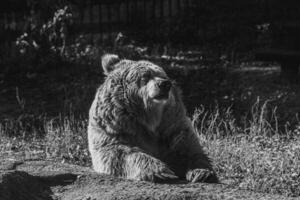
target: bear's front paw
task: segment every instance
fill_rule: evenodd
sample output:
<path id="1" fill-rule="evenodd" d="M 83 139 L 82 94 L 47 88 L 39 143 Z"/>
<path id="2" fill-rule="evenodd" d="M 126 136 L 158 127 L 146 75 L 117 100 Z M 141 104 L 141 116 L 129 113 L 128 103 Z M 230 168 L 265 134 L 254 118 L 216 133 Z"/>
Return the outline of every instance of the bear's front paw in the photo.
<path id="1" fill-rule="evenodd" d="M 214 172 L 208 169 L 192 169 L 194 170 L 189 170 L 186 175 L 187 182 L 188 181 L 193 183 L 198 182 L 218 183 L 218 179 Z"/>
<path id="2" fill-rule="evenodd" d="M 158 170 L 154 171 L 154 182 L 167 181 L 174 180 L 178 179 L 178 178 L 172 170 L 165 166 L 166 167 L 159 168 Z"/>
<path id="3" fill-rule="evenodd" d="M 178 178 L 172 170 L 170 169 L 165 165 L 153 165 L 153 166 L 148 168 L 148 170 L 145 170 L 141 176 L 141 180 L 149 181 L 154 182 L 167 182 L 177 180 Z"/>

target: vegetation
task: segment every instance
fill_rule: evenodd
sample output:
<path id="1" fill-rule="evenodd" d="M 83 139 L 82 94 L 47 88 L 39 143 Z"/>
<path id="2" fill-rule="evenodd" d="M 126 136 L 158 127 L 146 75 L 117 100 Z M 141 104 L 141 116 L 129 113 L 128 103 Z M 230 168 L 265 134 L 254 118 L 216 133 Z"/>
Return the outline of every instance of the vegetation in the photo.
<path id="1" fill-rule="evenodd" d="M 300 134 L 299 129 L 291 130 L 281 133 L 276 125 L 274 126 L 265 118 L 266 108 L 266 102 L 260 106 L 258 101 L 252 108 L 253 112 L 250 121 L 243 127 L 237 126 L 236 119 L 232 114 L 230 109 L 223 111 L 217 107 L 213 112 L 208 112 L 204 108 L 196 109 L 192 118 L 194 127 L 199 135 L 200 141 L 207 151 L 215 164 L 215 168 L 220 177 L 223 182 L 240 188 L 247 189 L 259 192 L 264 192 L 289 196 L 300 196 L 299 168 L 300 164 L 300 148 L 299 144 Z M 26 126 L 22 126 L 20 121 L 2 121 L 0 128 L 0 148 L 2 156 L 16 157 L 20 159 L 54 159 L 64 162 L 68 162 L 90 166 L 90 159 L 87 147 L 87 131 L 86 133 L 87 122 L 87 118 L 78 118 L 71 115 L 67 117 L 59 116 L 55 118 L 37 118 L 38 122 L 42 124 L 45 136 L 41 138 L 36 135 L 27 136 L 21 135 L 18 137 L 7 137 L 13 133 L 26 133 Z M 35 127 L 37 122 L 31 121 L 26 124 L 29 127 Z"/>
<path id="2" fill-rule="evenodd" d="M 299 108 L 299 85 L 284 85 L 277 82 L 278 69 L 272 65 L 263 66 L 272 68 L 264 71 L 256 69 L 259 63 L 244 63 L 240 62 L 236 64 L 229 62 L 226 56 L 217 57 L 213 63 L 206 63 L 201 59 L 193 64 L 193 60 L 182 56 L 185 52 L 165 46 L 140 47 L 131 43 L 116 47 L 102 47 L 90 45 L 84 36 L 79 36 L 70 42 L 66 25 L 72 22 L 72 17 L 67 7 L 57 11 L 53 18 L 43 25 L 39 25 L 35 30 L 21 36 L 17 39 L 18 51 L 15 57 L 0 63 L 8 71 L 0 72 L 0 114 L 0 158 L 19 159 L 53 159 L 63 162 L 68 162 L 90 166 L 90 158 L 87 148 L 87 112 L 96 89 L 103 77 L 98 65 L 101 53 L 105 51 L 116 52 L 124 56 L 138 59 L 142 57 L 150 59 L 162 65 L 183 90 L 183 97 L 200 140 L 214 162 L 216 170 L 221 177 L 221 181 L 231 186 L 261 192 L 281 194 L 288 196 L 300 196 L 300 123 L 297 117 L 297 108 Z"/>
<path id="3" fill-rule="evenodd" d="M 217 170 L 222 177 L 231 184 L 236 185 L 240 188 L 261 192 L 274 193 L 292 196 L 300 196 L 299 166 L 300 162 L 300 149 L 299 142 L 300 136 L 298 128 L 292 132 L 288 129 L 285 133 L 278 132 L 278 128 L 276 125 L 272 126 L 265 116 L 266 108 L 266 101 L 261 107 L 257 107 L 259 102 L 252 107 L 253 112 L 252 117 L 247 126 L 243 128 L 236 126 L 236 120 L 232 116 L 229 109 L 222 115 L 218 108 L 212 113 L 208 113 L 201 110 L 196 110 L 193 116 L 194 125 L 199 135 L 200 142 L 205 146 L 215 164 Z"/>

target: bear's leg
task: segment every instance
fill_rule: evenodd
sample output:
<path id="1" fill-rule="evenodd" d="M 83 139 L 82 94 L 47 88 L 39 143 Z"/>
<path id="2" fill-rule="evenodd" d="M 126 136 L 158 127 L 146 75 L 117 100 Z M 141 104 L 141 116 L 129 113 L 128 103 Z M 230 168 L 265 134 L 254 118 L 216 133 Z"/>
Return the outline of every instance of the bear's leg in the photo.
<path id="1" fill-rule="evenodd" d="M 203 150 L 199 142 L 199 140 L 195 133 L 194 133 L 192 128 L 187 128 L 182 130 L 179 134 L 175 134 L 172 144 L 174 144 L 171 149 L 172 150 L 180 155 L 187 160 L 185 172 L 180 173 L 185 173 L 186 179 L 191 182 L 200 182 L 219 183 L 218 179 L 214 171 L 210 160 Z"/>
<path id="2" fill-rule="evenodd" d="M 212 165 L 207 165 L 206 161 L 207 162 L 210 162 L 209 158 L 203 153 L 204 154 L 195 154 L 191 159 L 189 163 L 189 167 L 188 167 L 186 175 L 186 179 L 191 182 L 203 182 L 214 183 L 218 183 L 219 181 L 216 175 L 211 166 Z"/>
<path id="3" fill-rule="evenodd" d="M 107 174 L 120 177 L 125 177 L 124 164 L 124 159 L 125 153 L 124 149 L 119 148 L 112 146 L 110 147 L 106 147 L 98 148 L 90 150 L 92 161 L 93 167 L 96 172 L 101 173 Z"/>
<path id="4" fill-rule="evenodd" d="M 164 163 L 158 159 L 147 154 L 142 152 L 133 152 L 128 154 L 125 158 L 126 166 L 126 170 L 127 178 L 132 179 L 139 180 L 143 180 L 147 181 L 156 182 L 166 181 L 178 179 L 178 178 L 170 168 Z"/>
<path id="5" fill-rule="evenodd" d="M 172 180 L 177 178 L 173 171 L 171 171 L 167 165 L 158 159 L 154 157 L 143 152 L 138 148 L 132 148 L 125 145 L 112 145 L 100 148 L 96 151 L 91 151 L 91 153 L 94 170 L 99 173 L 103 173 L 126 178 L 130 179 L 146 181 L 158 182 L 166 180 Z"/>
<path id="6" fill-rule="evenodd" d="M 201 147 L 198 139 L 195 135 L 195 137 L 191 136 L 188 140 L 188 143 L 190 143 L 190 145 L 188 149 L 188 157 L 189 157 L 187 173 L 186 174 L 186 179 L 191 182 L 203 182 L 214 183 L 218 183 L 219 181 L 214 171 L 210 160 Z"/>

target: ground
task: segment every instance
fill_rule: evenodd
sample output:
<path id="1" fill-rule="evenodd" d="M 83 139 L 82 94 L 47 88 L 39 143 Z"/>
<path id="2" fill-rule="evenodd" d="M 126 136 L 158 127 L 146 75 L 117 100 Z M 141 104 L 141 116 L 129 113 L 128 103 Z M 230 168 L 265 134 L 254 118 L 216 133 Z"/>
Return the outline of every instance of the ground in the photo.
<path id="1" fill-rule="evenodd" d="M 18 163 L 12 168 L 8 168 L 0 163 L 0 197 L 2 200 L 35 199 L 86 200 L 91 199 L 95 200 L 106 199 L 128 199 L 132 200 L 151 199 L 155 200 L 160 199 L 191 200 L 226 200 L 243 199 L 247 200 L 254 199 L 273 199 L 271 200 L 282 199 L 291 200 L 296 198 L 289 198 L 278 195 L 274 195 L 259 193 L 238 189 L 228 184 L 214 184 L 188 183 L 180 182 L 172 184 L 156 184 L 147 182 L 128 180 L 94 173 L 90 168 L 66 164 L 57 163 L 50 161 L 28 161 L 23 163 Z"/>
<path id="2" fill-rule="evenodd" d="M 213 160 L 217 172 L 220 176 L 222 182 L 230 185 L 228 193 L 243 194 L 262 192 L 261 196 L 281 195 L 279 199 L 291 196 L 300 196 L 300 183 L 299 178 L 300 155 L 299 136 L 297 130 L 299 124 L 298 115 L 300 111 L 300 85 L 279 79 L 279 66 L 256 63 L 245 63 L 232 66 L 202 67 L 198 65 L 172 65 L 159 62 L 182 89 L 184 101 L 200 136 L 202 144 Z M 49 159 L 65 163 L 73 163 L 85 166 L 90 166 L 90 161 L 86 145 L 86 133 L 87 113 L 97 88 L 103 77 L 100 66 L 68 65 L 60 68 L 35 72 L 0 74 L 0 157 L 2 161 L 9 159 L 22 160 Z M 224 192 L 224 190 L 213 186 L 204 186 L 208 194 Z M 248 192 L 233 192 L 239 188 Z M 191 186 L 182 186 L 189 190 Z M 177 191 L 179 186 L 172 188 Z M 121 182 L 119 186 L 124 187 Z"/>

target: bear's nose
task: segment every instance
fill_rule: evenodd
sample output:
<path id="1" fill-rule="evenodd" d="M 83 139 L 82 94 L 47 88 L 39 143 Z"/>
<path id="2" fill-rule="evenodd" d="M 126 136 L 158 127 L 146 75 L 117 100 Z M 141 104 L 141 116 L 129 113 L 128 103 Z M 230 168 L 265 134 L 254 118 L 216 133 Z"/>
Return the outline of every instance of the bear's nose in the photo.
<path id="1" fill-rule="evenodd" d="M 159 82 L 159 88 L 165 91 L 169 91 L 172 85 L 171 81 L 166 79 L 162 80 Z"/>

